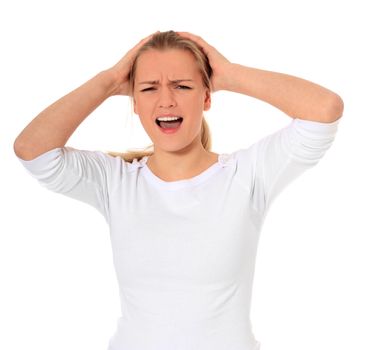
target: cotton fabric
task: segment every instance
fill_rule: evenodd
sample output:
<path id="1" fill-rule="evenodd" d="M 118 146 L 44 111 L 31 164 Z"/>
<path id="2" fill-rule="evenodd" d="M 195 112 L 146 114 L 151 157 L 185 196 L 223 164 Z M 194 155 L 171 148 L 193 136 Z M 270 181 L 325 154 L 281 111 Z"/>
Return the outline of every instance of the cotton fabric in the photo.
<path id="1" fill-rule="evenodd" d="M 18 158 L 30 174 L 49 190 L 65 195 L 93 206 L 102 214 L 108 224 L 121 302 L 121 316 L 118 320 L 116 330 L 109 341 L 108 350 L 258 350 L 261 344 L 254 336 L 250 319 L 251 297 L 256 255 L 260 231 L 271 204 L 284 188 L 307 170 L 315 166 L 333 143 L 339 122 L 323 123 L 294 118 L 284 127 L 249 146 L 230 153 L 219 154 L 218 161 L 197 176 L 187 179 L 168 182 L 156 176 L 147 165 L 148 156 L 130 163 L 119 157 L 112 157 L 100 151 L 77 150 L 71 147 L 55 148 L 29 161 Z"/>

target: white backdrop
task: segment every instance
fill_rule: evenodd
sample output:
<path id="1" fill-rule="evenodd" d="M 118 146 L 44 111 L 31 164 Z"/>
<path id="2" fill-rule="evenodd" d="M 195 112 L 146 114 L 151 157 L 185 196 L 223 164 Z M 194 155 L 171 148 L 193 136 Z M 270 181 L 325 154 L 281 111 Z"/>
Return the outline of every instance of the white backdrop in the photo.
<path id="1" fill-rule="evenodd" d="M 230 1 L 220 4 L 214 1 L 78 1 L 14 0 L 0 4 L 1 61 L 0 110 L 2 124 L 0 138 L 1 161 L 0 279 L 0 348 L 6 350 L 34 349 L 43 350 L 101 350 L 106 348 L 120 312 L 118 291 L 113 267 L 108 228 L 102 216 L 90 206 L 44 189 L 28 175 L 13 153 L 13 142 L 22 129 L 45 107 L 117 61 L 142 38 L 157 30 L 188 31 L 201 36 L 230 60 L 247 66 L 293 74 L 318 83 L 340 94 L 345 102 L 345 111 L 335 142 L 320 163 L 289 186 L 274 202 L 261 233 L 257 257 L 251 314 L 255 336 L 262 343 L 262 350 L 330 350 L 372 350 L 372 272 L 371 184 L 371 87 L 370 15 L 366 1 L 300 1 L 296 0 Z M 292 119 L 270 105 L 243 95 L 221 91 L 212 95 L 212 108 L 206 114 L 213 136 L 213 152 L 223 153 L 245 147 L 288 124 Z M 111 97 L 83 122 L 66 144 L 76 148 L 96 150 L 123 150 L 129 147 L 144 147 L 151 144 L 135 115 L 131 115 L 128 97 Z"/>

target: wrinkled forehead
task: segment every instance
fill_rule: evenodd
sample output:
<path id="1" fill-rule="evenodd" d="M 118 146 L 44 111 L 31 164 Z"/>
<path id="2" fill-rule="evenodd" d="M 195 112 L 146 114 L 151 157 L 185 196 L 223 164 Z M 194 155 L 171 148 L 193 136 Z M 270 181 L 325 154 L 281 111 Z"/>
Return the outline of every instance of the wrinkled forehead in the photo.
<path id="1" fill-rule="evenodd" d="M 200 69 L 195 58 L 192 53 L 186 50 L 172 49 L 162 51 L 151 49 L 141 54 L 137 61 L 137 64 L 135 78 L 135 83 L 146 81 L 167 81 L 186 80 L 188 79 L 196 81 L 201 81 L 201 76 Z"/>

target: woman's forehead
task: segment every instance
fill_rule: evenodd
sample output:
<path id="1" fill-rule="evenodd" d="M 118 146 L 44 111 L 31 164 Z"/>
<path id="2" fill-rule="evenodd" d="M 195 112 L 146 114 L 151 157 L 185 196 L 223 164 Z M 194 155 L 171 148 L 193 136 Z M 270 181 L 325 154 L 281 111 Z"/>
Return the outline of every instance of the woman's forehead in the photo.
<path id="1" fill-rule="evenodd" d="M 195 57 L 189 50 L 181 49 L 165 49 L 161 50 L 157 49 L 149 49 L 143 52 L 142 52 L 140 56 L 139 57 L 140 60 L 144 60 L 147 58 L 148 61 L 158 60 L 160 61 L 164 61 L 170 60 L 176 57 L 180 60 L 191 61 L 195 61 Z"/>
<path id="2" fill-rule="evenodd" d="M 187 51 L 178 49 L 176 50 L 165 50 L 167 51 L 151 50 L 143 53 L 138 59 L 136 73 L 138 80 L 153 80 L 155 81 L 162 77 L 156 75 L 166 75 L 170 80 L 191 79 L 196 79 L 196 75 L 200 75 L 197 63 L 193 55 Z"/>

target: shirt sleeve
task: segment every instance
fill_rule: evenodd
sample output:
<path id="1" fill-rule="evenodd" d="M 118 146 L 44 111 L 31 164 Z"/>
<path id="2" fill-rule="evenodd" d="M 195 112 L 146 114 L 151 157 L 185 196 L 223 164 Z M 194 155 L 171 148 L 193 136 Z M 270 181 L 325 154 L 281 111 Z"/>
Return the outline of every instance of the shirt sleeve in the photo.
<path id="1" fill-rule="evenodd" d="M 109 221 L 109 196 L 110 176 L 114 162 L 114 158 L 100 151 L 94 151 L 78 150 L 71 147 L 62 147 L 53 149 L 40 155 L 34 159 L 30 160 L 24 160 L 17 157 L 23 165 L 33 177 L 37 179 L 40 184 L 50 190 L 84 202 L 96 208 L 104 217 L 107 222 Z"/>
<path id="2" fill-rule="evenodd" d="M 252 205 L 260 214 L 265 214 L 273 201 L 286 186 L 297 178 L 303 173 L 317 164 L 331 146 L 335 138 L 340 120 L 328 123 L 305 120 L 295 118 L 285 127 L 272 134 L 266 136 L 248 148 L 238 151 L 238 158 L 241 165 L 241 180 L 249 189 L 251 197 Z"/>

